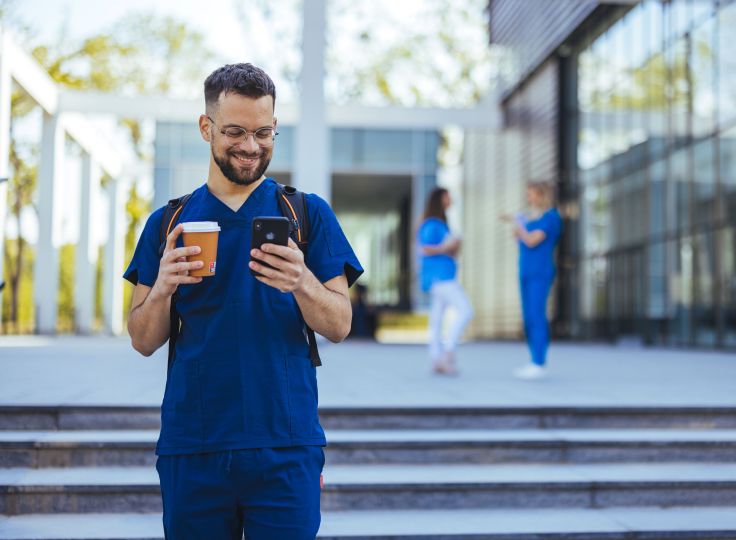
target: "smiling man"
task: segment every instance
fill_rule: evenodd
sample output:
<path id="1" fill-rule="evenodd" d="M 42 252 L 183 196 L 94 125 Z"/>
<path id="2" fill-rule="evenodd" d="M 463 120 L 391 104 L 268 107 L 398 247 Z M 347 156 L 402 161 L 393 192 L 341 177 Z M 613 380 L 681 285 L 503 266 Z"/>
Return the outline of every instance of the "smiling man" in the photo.
<path id="1" fill-rule="evenodd" d="M 200 135 L 212 146 L 207 182 L 194 191 L 178 217 L 159 259 L 159 247 L 164 208 L 156 210 L 149 218 L 124 277 L 135 285 L 128 326 L 134 348 L 147 357 L 169 340 L 172 301 L 181 322 L 170 365 L 161 411 L 162 427 L 157 447 L 166 539 L 267 539 L 314 539 L 320 524 L 320 481 L 326 440 L 317 415 L 317 380 L 305 334 L 306 325 L 336 343 L 349 333 L 351 315 L 348 288 L 363 271 L 328 204 L 316 195 L 306 195 L 310 231 L 306 257 L 291 239 L 288 246 L 264 244 L 260 250 L 251 250 L 250 227 L 255 216 L 281 216 L 276 181 L 265 176 L 273 152 L 276 130 L 274 83 L 264 71 L 247 63 L 221 67 L 208 77 L 204 86 L 206 113 L 199 117 Z M 203 278 L 187 275 L 202 265 L 185 258 L 200 252 L 198 247 L 181 247 L 182 222 L 217 221 L 220 227 L 215 276 Z M 252 255 L 272 268 L 249 261 Z"/>

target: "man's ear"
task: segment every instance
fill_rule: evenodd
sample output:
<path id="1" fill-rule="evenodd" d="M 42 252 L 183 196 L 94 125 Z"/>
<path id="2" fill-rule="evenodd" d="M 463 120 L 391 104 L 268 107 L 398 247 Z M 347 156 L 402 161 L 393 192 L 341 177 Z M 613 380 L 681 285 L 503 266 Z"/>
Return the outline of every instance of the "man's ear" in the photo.
<path id="1" fill-rule="evenodd" d="M 202 114 L 199 118 L 199 127 L 200 133 L 203 139 L 208 142 L 211 142 L 211 135 L 210 128 L 211 124 L 206 114 Z"/>
<path id="2" fill-rule="evenodd" d="M 273 121 L 273 127 L 274 129 L 278 127 L 277 126 L 278 122 L 277 117 L 274 116 Z"/>

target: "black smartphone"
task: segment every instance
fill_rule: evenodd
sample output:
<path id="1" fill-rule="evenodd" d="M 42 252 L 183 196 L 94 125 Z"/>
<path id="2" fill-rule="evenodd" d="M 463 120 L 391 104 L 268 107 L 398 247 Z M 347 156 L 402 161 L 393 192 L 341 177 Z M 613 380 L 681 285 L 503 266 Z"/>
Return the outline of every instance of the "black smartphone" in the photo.
<path id="1" fill-rule="evenodd" d="M 259 249 L 263 244 L 268 243 L 285 246 L 288 245 L 288 241 L 291 223 L 288 218 L 281 216 L 277 217 L 273 216 L 254 217 L 252 224 L 251 249 Z M 270 268 L 271 266 L 251 256 L 251 259 Z M 250 268 L 251 273 L 255 276 L 261 275 Z"/>

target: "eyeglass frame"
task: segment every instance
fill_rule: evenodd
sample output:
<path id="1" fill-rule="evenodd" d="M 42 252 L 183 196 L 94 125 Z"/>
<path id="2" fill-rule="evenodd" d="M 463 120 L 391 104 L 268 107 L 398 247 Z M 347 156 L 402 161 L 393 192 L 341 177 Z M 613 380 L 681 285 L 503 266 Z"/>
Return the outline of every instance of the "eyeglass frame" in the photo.
<path id="1" fill-rule="evenodd" d="M 231 147 L 247 142 L 249 135 L 252 135 L 254 141 L 259 147 L 263 147 L 265 148 L 273 146 L 276 137 L 279 133 L 274 126 L 264 126 L 252 131 L 247 130 L 240 126 L 231 126 L 229 127 L 241 130 L 244 134 L 244 138 L 235 142 L 230 142 Z M 267 129 L 272 130 L 273 134 L 269 143 L 264 144 L 258 141 L 256 134 L 259 130 Z M 225 133 L 226 129 L 220 128 L 217 124 L 209 115 L 205 115 L 208 120 L 220 131 L 220 133 L 229 139 L 233 139 L 234 137 Z M 243 137 L 242 133 L 238 138 Z"/>

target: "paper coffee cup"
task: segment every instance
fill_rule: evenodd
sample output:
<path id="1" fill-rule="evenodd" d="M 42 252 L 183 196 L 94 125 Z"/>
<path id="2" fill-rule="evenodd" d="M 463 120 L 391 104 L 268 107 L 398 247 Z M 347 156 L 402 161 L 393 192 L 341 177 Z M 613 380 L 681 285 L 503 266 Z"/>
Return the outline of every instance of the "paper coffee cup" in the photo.
<path id="1" fill-rule="evenodd" d="M 203 261 L 203 268 L 188 271 L 190 276 L 199 277 L 215 276 L 216 270 L 217 248 L 220 228 L 217 222 L 187 222 L 182 224 L 184 229 L 182 233 L 184 246 L 188 247 L 195 246 L 199 246 L 201 250 L 199 254 L 186 257 L 188 262 Z"/>

